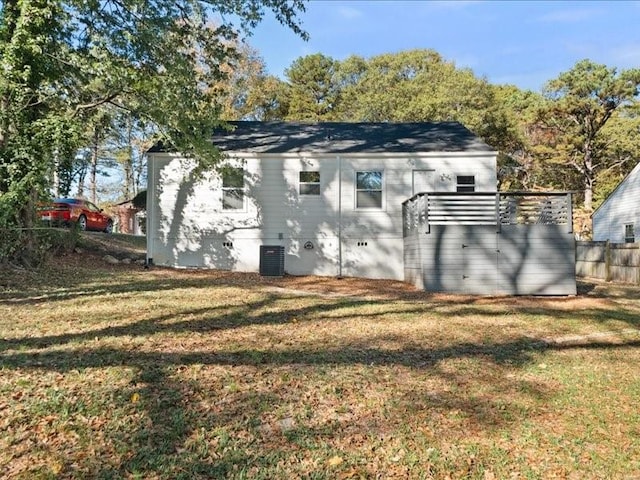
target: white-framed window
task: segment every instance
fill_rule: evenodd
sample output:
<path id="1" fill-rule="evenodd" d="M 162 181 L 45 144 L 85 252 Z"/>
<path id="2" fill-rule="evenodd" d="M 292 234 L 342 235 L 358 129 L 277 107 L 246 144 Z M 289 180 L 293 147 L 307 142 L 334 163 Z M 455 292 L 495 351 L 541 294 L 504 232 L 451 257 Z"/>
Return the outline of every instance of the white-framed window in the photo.
<path id="1" fill-rule="evenodd" d="M 229 167 L 225 167 L 222 172 L 222 206 L 223 210 L 244 210 L 244 168 Z"/>
<path id="2" fill-rule="evenodd" d="M 356 208 L 372 208 L 381 209 L 383 204 L 383 171 L 379 170 L 374 171 L 360 171 L 356 172 Z"/>
<path id="3" fill-rule="evenodd" d="M 457 175 L 456 180 L 456 192 L 475 192 L 475 176 L 471 175 Z"/>
<path id="4" fill-rule="evenodd" d="M 625 224 L 624 227 L 624 237 L 625 243 L 635 243 L 635 238 L 634 225 L 635 224 L 631 223 L 629 224 Z"/>
<path id="5" fill-rule="evenodd" d="M 299 171 L 299 191 L 300 195 L 320 195 L 320 171 Z"/>

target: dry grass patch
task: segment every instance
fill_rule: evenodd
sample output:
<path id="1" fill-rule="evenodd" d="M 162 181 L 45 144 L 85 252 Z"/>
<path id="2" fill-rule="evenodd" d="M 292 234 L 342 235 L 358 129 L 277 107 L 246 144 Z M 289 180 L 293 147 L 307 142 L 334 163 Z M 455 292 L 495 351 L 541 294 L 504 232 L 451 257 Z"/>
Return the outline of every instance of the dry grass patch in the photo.
<path id="1" fill-rule="evenodd" d="M 640 381 L 636 371 L 640 356 L 640 289 L 582 285 L 581 296 L 569 298 L 431 296 L 400 282 L 316 278 L 261 279 L 258 275 L 108 266 L 92 255 L 72 255 L 40 272 L 4 271 L 0 302 L 0 474 L 6 478 L 620 478 L 640 476 Z"/>

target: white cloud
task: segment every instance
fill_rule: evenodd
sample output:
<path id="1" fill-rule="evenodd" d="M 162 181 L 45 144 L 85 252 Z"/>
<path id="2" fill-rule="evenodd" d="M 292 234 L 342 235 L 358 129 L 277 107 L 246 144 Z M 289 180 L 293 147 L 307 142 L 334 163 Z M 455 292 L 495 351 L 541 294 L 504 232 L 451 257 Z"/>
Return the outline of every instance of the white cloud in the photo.
<path id="1" fill-rule="evenodd" d="M 592 43 L 588 41 L 570 40 L 562 41 L 558 42 L 558 47 L 563 47 L 558 51 L 563 51 L 569 54 L 573 57 L 581 59 L 584 58 L 589 58 L 597 54 L 600 49 L 597 44 Z"/>
<path id="2" fill-rule="evenodd" d="M 615 63 L 626 65 L 636 65 L 640 64 L 640 44 L 633 44 L 617 47 L 612 49 L 611 55 Z"/>
<path id="3" fill-rule="evenodd" d="M 426 5 L 429 7 L 442 9 L 453 10 L 461 10 L 466 8 L 470 6 L 482 3 L 480 0 L 436 0 L 434 1 L 429 1 Z"/>
<path id="4" fill-rule="evenodd" d="M 362 11 L 350 6 L 344 5 L 340 5 L 337 10 L 338 16 L 342 18 L 342 19 L 351 20 L 364 16 Z"/>
<path id="5" fill-rule="evenodd" d="M 580 9 L 576 8 L 577 9 L 559 10 L 553 11 L 538 17 L 536 20 L 543 23 L 578 23 L 595 17 L 601 14 L 600 9 L 588 8 L 584 8 Z"/>

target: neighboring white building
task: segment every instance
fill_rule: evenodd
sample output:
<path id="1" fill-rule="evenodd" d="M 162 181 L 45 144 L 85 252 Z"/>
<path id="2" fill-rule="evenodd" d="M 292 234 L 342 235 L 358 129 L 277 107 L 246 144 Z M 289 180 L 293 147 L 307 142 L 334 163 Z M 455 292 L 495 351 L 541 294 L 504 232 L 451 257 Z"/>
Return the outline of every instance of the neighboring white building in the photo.
<path id="1" fill-rule="evenodd" d="M 640 241 L 640 162 L 596 210 L 592 215 L 593 241 L 609 241 L 615 243 L 632 243 Z"/>
<path id="2" fill-rule="evenodd" d="M 225 169 L 207 175 L 197 182 L 191 174 L 195 162 L 154 147 L 148 152 L 147 255 L 154 264 L 178 267 L 200 267 L 253 272 L 259 271 L 261 245 L 285 247 L 285 273 L 297 275 L 347 276 L 404 280 L 402 202 L 418 192 L 495 191 L 497 184 L 496 152 L 459 123 L 331 123 L 231 122 L 235 129 L 230 132 L 217 132 L 211 140 L 226 154 Z"/>

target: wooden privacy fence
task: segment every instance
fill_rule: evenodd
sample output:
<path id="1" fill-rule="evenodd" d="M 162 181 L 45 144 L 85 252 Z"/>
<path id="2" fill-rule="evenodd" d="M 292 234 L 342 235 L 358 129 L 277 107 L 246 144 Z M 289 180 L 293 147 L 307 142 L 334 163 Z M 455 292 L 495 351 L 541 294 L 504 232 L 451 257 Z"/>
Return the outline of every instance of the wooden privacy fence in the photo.
<path id="1" fill-rule="evenodd" d="M 572 207 L 571 194 L 564 192 L 539 193 L 525 192 L 482 192 L 464 193 L 442 192 L 424 192 L 416 195 L 403 203 L 404 262 L 405 280 L 428 291 L 480 294 L 504 294 L 575 295 L 575 242 L 572 230 Z"/>
<path id="2" fill-rule="evenodd" d="M 596 278 L 607 281 L 640 284 L 640 243 L 611 243 L 607 241 L 577 241 L 576 246 L 576 275 L 580 277 Z"/>

